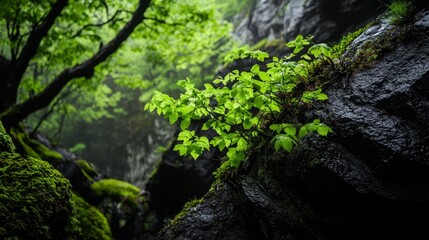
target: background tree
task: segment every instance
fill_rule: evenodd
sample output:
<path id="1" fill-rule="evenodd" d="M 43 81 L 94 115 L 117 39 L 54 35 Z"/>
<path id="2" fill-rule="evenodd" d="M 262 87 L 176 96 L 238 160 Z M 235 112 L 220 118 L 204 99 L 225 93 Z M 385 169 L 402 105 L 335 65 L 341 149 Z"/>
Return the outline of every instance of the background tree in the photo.
<path id="1" fill-rule="evenodd" d="M 140 23 L 145 19 L 144 14 L 149 7 L 151 1 L 145 1 L 141 0 L 133 3 L 121 4 L 117 1 L 70 1 L 66 0 L 46 1 L 31 0 L 33 1 L 2 1 L 1 14 L 2 24 L 6 29 L 5 34 L 2 30 L 2 44 L 0 72 L 3 77 L 0 82 L 0 104 L 1 119 L 6 126 L 14 125 L 24 119 L 30 114 L 46 106 L 55 99 L 61 91 L 71 80 L 81 78 L 91 78 L 94 74 L 95 68 L 103 62 L 118 49 Z M 68 66 L 59 71 L 50 71 L 54 78 L 38 92 L 31 92 L 29 97 L 18 103 L 18 89 L 29 70 L 33 70 L 33 78 L 39 77 L 38 70 L 44 67 L 50 68 L 51 64 L 59 61 L 64 65 Z M 109 24 L 108 30 L 120 29 L 114 34 L 108 32 L 102 36 L 96 33 Z M 45 64 L 40 64 L 32 59 L 45 60 Z M 93 11 L 104 7 L 104 14 L 100 11 Z M 45 53 L 52 53 L 54 58 Z M 126 24 L 121 24 L 127 19 Z M 94 48 L 96 43 L 98 47 Z"/>
<path id="2" fill-rule="evenodd" d="M 174 33 L 179 28 L 191 31 L 198 31 L 198 23 L 206 21 L 212 17 L 210 12 L 205 9 L 199 9 L 195 7 L 194 1 L 184 1 L 180 4 L 170 0 L 146 1 L 136 1 L 100 0 L 70 1 L 66 0 L 46 1 L 33 0 L 27 1 L 22 0 L 16 1 L 8 0 L 1 2 L 0 19 L 0 35 L 1 39 L 0 58 L 0 73 L 2 77 L 0 81 L 0 116 L 4 124 L 10 126 L 18 123 L 34 112 L 45 107 L 54 102 L 59 103 L 55 98 L 63 98 L 86 85 L 96 89 L 107 74 L 114 72 L 107 67 L 111 61 L 110 57 L 132 33 L 140 23 L 144 22 L 137 32 L 136 39 L 160 39 L 159 36 Z M 183 34 L 182 41 L 189 41 L 196 34 Z M 133 83 L 123 80 L 127 84 L 135 85 L 147 84 L 140 79 L 140 83 Z M 190 46 L 188 50 L 195 52 L 194 46 Z M 91 78 L 91 82 L 84 80 Z M 52 107 L 48 112 L 53 112 Z M 68 89 L 62 92 L 64 88 Z"/>
<path id="3" fill-rule="evenodd" d="M 218 4 L 217 0 L 203 2 L 195 0 L 176 1 L 166 0 L 154 0 L 146 6 L 140 25 L 135 26 L 132 37 L 120 44 L 115 40 L 136 14 L 136 10 L 144 3 L 136 1 L 124 3 L 117 0 L 104 0 L 70 1 L 59 11 L 55 10 L 56 16 L 51 20 L 51 25 L 43 34 L 39 34 L 40 41 L 25 69 L 21 67 L 19 76 L 13 73 L 9 65 L 21 65 L 20 55 L 24 54 L 24 46 L 31 41 L 30 35 L 46 20 L 49 13 L 54 12 L 55 1 L 1 1 L 0 36 L 0 51 L 2 63 L 0 86 L 1 120 L 11 127 L 25 118 L 25 123 L 35 131 L 40 130 L 56 140 L 70 147 L 81 142 L 85 144 L 90 154 L 83 154 L 92 160 L 93 156 L 121 163 L 108 149 L 114 149 L 118 157 L 126 158 L 127 152 L 117 150 L 124 147 L 132 139 L 136 148 L 155 147 L 143 145 L 142 135 L 151 135 L 151 139 L 158 139 L 156 126 L 163 128 L 166 124 L 159 125 L 159 120 L 142 111 L 145 101 L 150 98 L 155 89 L 173 93 L 178 91 L 174 82 L 189 76 L 198 84 L 212 77 L 221 60 L 223 53 L 231 49 L 230 33 L 231 25 L 223 20 L 217 9 Z M 116 49 L 121 48 L 116 54 L 103 55 L 104 61 L 97 56 L 105 51 L 110 42 L 115 42 Z M 87 136 L 76 132 L 76 129 L 86 129 Z M 78 144 L 74 150 L 84 150 L 83 144 Z M 105 127 L 112 131 L 102 131 Z M 154 130 L 150 134 L 145 130 Z M 106 153 L 107 158 L 99 153 Z M 99 59 L 96 64 L 94 58 Z"/>

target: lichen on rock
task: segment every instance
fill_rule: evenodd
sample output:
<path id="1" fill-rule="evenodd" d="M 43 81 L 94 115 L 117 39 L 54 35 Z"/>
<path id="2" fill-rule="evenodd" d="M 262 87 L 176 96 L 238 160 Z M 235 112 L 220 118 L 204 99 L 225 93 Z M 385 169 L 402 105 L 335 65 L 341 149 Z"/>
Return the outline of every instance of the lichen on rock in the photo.
<path id="1" fill-rule="evenodd" d="M 18 154 L 4 152 L 0 154 L 0 239 L 75 239 L 79 232 L 72 202 L 71 201 L 71 187 L 69 181 L 50 165 L 47 162 L 27 156 L 23 157 Z"/>

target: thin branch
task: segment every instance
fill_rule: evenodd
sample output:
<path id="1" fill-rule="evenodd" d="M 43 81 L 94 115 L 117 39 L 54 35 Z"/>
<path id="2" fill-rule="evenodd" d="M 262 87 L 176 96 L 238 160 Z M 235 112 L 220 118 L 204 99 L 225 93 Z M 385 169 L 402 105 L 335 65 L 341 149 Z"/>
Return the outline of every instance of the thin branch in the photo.
<path id="1" fill-rule="evenodd" d="M 58 97 L 55 100 L 42 116 L 35 127 L 32 131 L 30 135 L 34 135 L 45 120 L 54 112 L 55 108 L 59 105 L 60 101 L 64 99 L 74 92 L 74 89 L 70 88 Z"/>
<path id="2" fill-rule="evenodd" d="M 109 14 L 109 7 L 105 0 L 100 0 L 105 9 L 107 17 Z"/>
<path id="3" fill-rule="evenodd" d="M 124 19 L 122 18 L 120 18 L 116 19 L 117 15 L 121 13 L 122 12 L 128 12 L 130 11 L 122 10 L 118 10 L 113 16 L 104 22 L 103 22 L 96 24 L 89 24 L 85 25 L 75 33 L 72 37 L 73 38 L 74 38 L 81 35 L 84 30 L 88 28 L 95 27 L 101 27 L 109 23 L 115 23 Z"/>
<path id="4" fill-rule="evenodd" d="M 68 0 L 57 0 L 52 6 L 49 12 L 40 24 L 35 27 L 29 36 L 19 55 L 17 67 L 11 71 L 11 73 L 9 76 L 13 78 L 14 86 L 18 87 L 21 81 L 30 61 L 36 54 L 41 42 L 46 36 L 53 25 L 56 19 L 68 3 Z"/>

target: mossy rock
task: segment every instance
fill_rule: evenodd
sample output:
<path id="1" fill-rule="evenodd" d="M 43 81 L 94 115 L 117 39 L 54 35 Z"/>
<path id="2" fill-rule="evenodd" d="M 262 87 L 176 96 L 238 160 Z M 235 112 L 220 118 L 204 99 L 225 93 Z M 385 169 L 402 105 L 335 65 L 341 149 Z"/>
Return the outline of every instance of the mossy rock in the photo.
<path id="1" fill-rule="evenodd" d="M 86 161 L 82 159 L 80 159 L 76 161 L 76 163 L 82 171 L 82 172 L 88 180 L 93 181 L 94 177 L 98 176 L 100 175 L 98 171 L 92 165 Z"/>
<path id="2" fill-rule="evenodd" d="M 63 156 L 59 153 L 51 150 L 36 140 L 32 139 L 20 128 L 12 128 L 10 133 L 17 146 L 21 153 L 26 154 L 32 157 L 44 160 L 49 162 L 52 164 L 57 162 L 63 159 Z"/>
<path id="3" fill-rule="evenodd" d="M 116 201 L 123 201 L 130 202 L 134 204 L 137 204 L 145 199 L 140 195 L 141 189 L 129 183 L 122 181 L 114 179 L 103 179 L 92 184 L 91 187 L 95 194 L 101 198 L 109 198 Z"/>
<path id="4" fill-rule="evenodd" d="M 0 239 L 75 239 L 79 233 L 78 223 L 75 217 L 75 213 L 71 197 L 71 186 L 68 180 L 65 178 L 47 162 L 27 156 L 23 157 L 15 153 L 8 153 L 4 152 L 0 154 Z"/>
<path id="5" fill-rule="evenodd" d="M 73 200 L 75 207 L 77 220 L 79 221 L 79 225 L 82 234 L 78 239 L 87 240 L 108 240 L 112 239 L 111 234 L 110 228 L 107 220 L 105 217 L 98 209 L 84 201 L 84 200 L 75 194 L 73 194 Z"/>
<path id="6" fill-rule="evenodd" d="M 59 153 L 51 150 L 36 140 L 32 139 L 28 139 L 28 144 L 40 157 L 40 158 L 49 162 L 55 162 L 59 161 L 63 159 L 63 156 Z"/>
<path id="7" fill-rule="evenodd" d="M 11 138 L 6 132 L 0 120 L 0 152 L 4 152 L 2 151 L 9 152 L 15 152 L 16 149 Z"/>

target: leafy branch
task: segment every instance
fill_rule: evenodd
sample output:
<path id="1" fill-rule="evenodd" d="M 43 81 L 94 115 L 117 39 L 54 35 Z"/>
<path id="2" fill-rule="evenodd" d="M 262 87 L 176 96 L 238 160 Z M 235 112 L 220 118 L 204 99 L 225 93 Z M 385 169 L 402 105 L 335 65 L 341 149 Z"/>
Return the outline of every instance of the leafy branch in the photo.
<path id="1" fill-rule="evenodd" d="M 331 62 L 331 49 L 325 44 L 311 45 L 311 37 L 298 36 L 295 40 L 285 45 L 293 49 L 291 54 L 281 59 L 273 57 L 271 62 L 267 64 L 266 70 L 262 70 L 257 63 L 248 71 L 235 70 L 213 81 L 214 85 L 206 83 L 203 90 L 197 89 L 190 79 L 180 80 L 177 84 L 185 90 L 177 99 L 157 91 L 150 102 L 146 104 L 145 110 L 154 111 L 168 119 L 172 125 L 180 119 L 180 126 L 182 130 L 177 138 L 180 142 L 174 148 L 181 156 L 189 155 L 196 159 L 205 151 L 213 147 L 226 152 L 227 159 L 220 168 L 238 167 L 245 158 L 245 154 L 251 144 L 252 138 L 259 136 L 271 140 L 276 151 L 284 150 L 290 153 L 302 138 L 312 132 L 326 137 L 332 130 L 318 119 L 305 123 L 278 123 L 275 117 L 286 111 L 297 112 L 300 106 L 329 99 L 320 88 L 308 84 L 309 72 L 321 61 Z M 268 53 L 260 51 L 250 51 L 242 48 L 228 54 L 225 58 L 225 62 L 230 63 L 238 59 L 244 59 L 251 58 L 263 62 L 269 57 Z M 204 136 L 198 136 L 195 132 L 188 129 L 192 120 L 198 119 L 204 122 L 201 130 L 213 130 L 218 134 L 210 139 Z M 302 85 L 306 86 L 304 91 L 297 89 Z M 304 55 L 301 51 L 309 46 L 308 50 Z M 291 61 L 293 57 L 298 61 Z M 272 116 L 271 120 L 268 116 Z"/>

